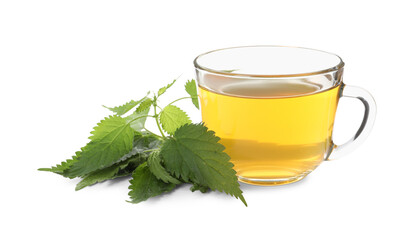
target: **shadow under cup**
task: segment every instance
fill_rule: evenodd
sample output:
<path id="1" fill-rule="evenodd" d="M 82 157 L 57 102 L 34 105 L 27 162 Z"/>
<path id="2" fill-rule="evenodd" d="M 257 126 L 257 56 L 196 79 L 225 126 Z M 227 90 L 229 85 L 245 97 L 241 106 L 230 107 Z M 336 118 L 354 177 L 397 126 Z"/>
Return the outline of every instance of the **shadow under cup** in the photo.
<path id="1" fill-rule="evenodd" d="M 338 101 L 343 92 L 342 76 L 344 63 L 337 55 L 312 49 L 276 46 L 250 46 L 215 50 L 198 56 L 194 61 L 198 82 L 203 122 L 221 138 L 221 143 L 226 147 L 225 151 L 230 157 L 240 181 L 258 185 L 272 185 L 290 183 L 301 179 L 311 172 L 324 160 L 328 158 L 336 146 L 331 139 Z M 361 126 L 361 133 L 365 126 Z M 355 136 L 352 142 L 359 137 Z M 365 114 L 365 120 L 369 120 Z"/>

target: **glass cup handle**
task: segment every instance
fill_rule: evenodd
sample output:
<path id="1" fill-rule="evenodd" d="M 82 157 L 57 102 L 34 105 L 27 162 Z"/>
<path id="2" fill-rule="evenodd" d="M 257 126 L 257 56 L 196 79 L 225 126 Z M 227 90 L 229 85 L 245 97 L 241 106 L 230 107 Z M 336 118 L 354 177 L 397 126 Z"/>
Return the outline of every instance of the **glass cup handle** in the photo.
<path id="1" fill-rule="evenodd" d="M 364 116 L 361 125 L 356 133 L 350 140 L 345 143 L 341 145 L 333 145 L 332 151 L 326 160 L 331 160 L 339 158 L 347 154 L 357 148 L 366 139 L 370 132 L 373 126 L 375 120 L 376 114 L 376 104 L 374 99 L 370 93 L 362 88 L 353 86 L 344 85 L 341 96 L 359 99 L 363 104 L 365 108 Z"/>

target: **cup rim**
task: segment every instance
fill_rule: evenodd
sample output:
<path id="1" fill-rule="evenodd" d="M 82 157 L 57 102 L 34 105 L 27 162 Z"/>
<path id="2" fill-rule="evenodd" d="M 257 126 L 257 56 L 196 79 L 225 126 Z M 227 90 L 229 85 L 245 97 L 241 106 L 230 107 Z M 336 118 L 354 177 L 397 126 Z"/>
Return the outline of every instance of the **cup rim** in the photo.
<path id="1" fill-rule="evenodd" d="M 210 73 L 223 75 L 227 76 L 242 77 L 247 77 L 270 78 L 283 78 L 308 76 L 324 74 L 342 69 L 345 65 L 341 57 L 336 54 L 316 49 L 310 48 L 293 46 L 275 45 L 249 45 L 245 46 L 241 46 L 222 48 L 206 52 L 199 55 L 194 59 L 193 63 L 196 69 L 202 70 Z M 203 56 L 210 54 L 214 52 L 222 51 L 231 49 L 242 48 L 254 48 L 256 47 L 275 47 L 292 48 L 296 48 L 308 50 L 316 51 L 328 54 L 336 57 L 339 59 L 339 63 L 334 66 L 329 68 L 311 72 L 304 73 L 290 74 L 277 74 L 273 75 L 263 74 L 249 74 L 229 72 L 217 70 L 205 67 L 199 64 L 198 63 L 198 59 Z"/>

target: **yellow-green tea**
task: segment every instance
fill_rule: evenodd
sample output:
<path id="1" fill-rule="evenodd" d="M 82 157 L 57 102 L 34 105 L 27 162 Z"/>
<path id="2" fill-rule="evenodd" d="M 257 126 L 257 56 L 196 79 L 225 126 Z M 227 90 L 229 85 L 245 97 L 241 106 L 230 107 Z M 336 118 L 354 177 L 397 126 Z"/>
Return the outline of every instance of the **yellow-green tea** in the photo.
<path id="1" fill-rule="evenodd" d="M 202 118 L 208 128 L 216 132 L 229 155 L 240 180 L 246 182 L 263 185 L 272 184 L 281 184 L 296 181 L 302 178 L 317 167 L 329 152 L 332 146 L 331 136 L 339 94 L 339 86 L 326 90 L 320 90 L 320 86 L 306 82 L 280 83 L 249 84 L 245 80 L 241 83 L 224 87 L 218 94 L 200 87 L 199 91 L 202 110 Z M 276 179 L 276 182 L 264 182 L 264 179 Z"/>

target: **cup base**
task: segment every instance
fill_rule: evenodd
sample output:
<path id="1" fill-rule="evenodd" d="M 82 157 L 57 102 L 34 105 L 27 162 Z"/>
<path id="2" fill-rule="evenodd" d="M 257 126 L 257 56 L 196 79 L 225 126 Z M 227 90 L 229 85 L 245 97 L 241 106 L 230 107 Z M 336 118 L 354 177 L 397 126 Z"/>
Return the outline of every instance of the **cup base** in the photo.
<path id="1" fill-rule="evenodd" d="M 308 175 L 311 171 L 309 171 L 300 175 L 292 177 L 286 178 L 266 179 L 260 179 L 248 178 L 240 176 L 238 176 L 238 180 L 241 182 L 248 184 L 262 186 L 263 186 L 283 185 L 299 181 L 300 180 L 301 180 Z"/>

